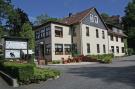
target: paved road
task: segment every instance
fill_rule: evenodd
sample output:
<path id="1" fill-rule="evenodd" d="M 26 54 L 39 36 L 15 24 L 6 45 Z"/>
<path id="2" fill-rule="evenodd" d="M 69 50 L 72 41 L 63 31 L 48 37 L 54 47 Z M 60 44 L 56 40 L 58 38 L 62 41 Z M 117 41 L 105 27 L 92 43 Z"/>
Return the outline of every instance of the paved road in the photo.
<path id="1" fill-rule="evenodd" d="M 18 88 L 14 88 L 17 89 L 135 89 L 135 56 L 131 56 L 131 57 L 120 58 L 116 60 L 111 64 L 97 64 L 83 65 L 65 66 L 50 66 L 50 67 L 58 69 L 62 72 L 62 74 L 60 78 L 56 80 L 51 80 L 44 82 L 39 83 L 41 84 L 34 84 L 22 86 Z M 0 79 L 0 89 L 15 89 L 11 87 L 7 85 L 6 84 L 6 83 Z"/>

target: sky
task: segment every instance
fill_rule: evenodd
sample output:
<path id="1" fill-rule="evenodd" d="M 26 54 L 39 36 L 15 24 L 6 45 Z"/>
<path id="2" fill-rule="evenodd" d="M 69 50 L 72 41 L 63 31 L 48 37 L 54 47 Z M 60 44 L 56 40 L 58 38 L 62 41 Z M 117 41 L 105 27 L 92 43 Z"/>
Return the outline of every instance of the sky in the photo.
<path id="1" fill-rule="evenodd" d="M 25 11 L 27 13 L 30 19 L 31 20 L 35 20 L 36 17 L 42 14 L 46 14 L 45 13 L 52 17 L 62 18 L 63 17 L 68 16 L 68 13 L 76 13 L 82 11 L 91 7 L 95 7 L 99 12 L 100 13 L 108 13 L 110 15 L 117 15 L 124 16 L 124 10 L 127 5 L 131 0 L 12 0 L 12 4 L 16 7 L 18 7 Z"/>

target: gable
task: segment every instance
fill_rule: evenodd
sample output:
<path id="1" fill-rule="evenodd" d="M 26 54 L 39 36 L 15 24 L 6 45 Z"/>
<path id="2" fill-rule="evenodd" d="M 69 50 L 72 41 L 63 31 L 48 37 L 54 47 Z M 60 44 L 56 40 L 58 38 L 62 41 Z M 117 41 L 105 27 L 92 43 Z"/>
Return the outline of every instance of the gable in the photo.
<path id="1" fill-rule="evenodd" d="M 106 29 L 106 27 L 104 23 L 101 19 L 98 13 L 95 9 L 93 9 L 88 16 L 85 17 L 82 21 L 82 23 L 87 25 L 92 26 L 103 29 Z"/>

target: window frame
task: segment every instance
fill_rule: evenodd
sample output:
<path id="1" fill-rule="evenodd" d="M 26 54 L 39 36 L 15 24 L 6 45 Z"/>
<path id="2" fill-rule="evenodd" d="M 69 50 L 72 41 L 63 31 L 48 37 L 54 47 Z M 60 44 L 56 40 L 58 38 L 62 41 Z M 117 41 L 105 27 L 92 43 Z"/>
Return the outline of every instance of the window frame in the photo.
<path id="1" fill-rule="evenodd" d="M 96 38 L 99 38 L 99 32 L 97 28 L 96 31 Z"/>
<path id="2" fill-rule="evenodd" d="M 100 53 L 100 44 L 97 44 L 97 53 Z"/>
<path id="3" fill-rule="evenodd" d="M 64 51 L 65 55 L 70 55 L 71 53 L 71 44 L 64 44 Z M 68 46 L 69 46 L 69 47 L 68 48 Z"/>
<path id="4" fill-rule="evenodd" d="M 119 46 L 116 46 L 116 52 L 119 53 L 120 51 L 119 50 Z"/>
<path id="5" fill-rule="evenodd" d="M 45 55 L 51 55 L 51 44 L 45 44 Z"/>
<path id="6" fill-rule="evenodd" d="M 106 45 L 104 43 L 103 48 L 103 53 L 106 53 Z"/>
<path id="7" fill-rule="evenodd" d="M 55 26 L 55 37 L 63 37 L 63 27 Z M 58 33 L 59 31 L 59 35 Z M 57 28 L 57 29 L 56 30 L 56 28 Z M 58 29 L 59 29 L 59 30 L 58 31 Z M 61 30 L 61 31 L 60 32 L 60 30 Z M 56 33 L 56 31 L 57 31 L 57 32 Z M 57 35 L 56 36 L 56 34 L 57 34 Z"/>
<path id="8" fill-rule="evenodd" d="M 114 53 L 115 53 L 114 46 L 111 46 L 111 52 Z"/>
<path id="9" fill-rule="evenodd" d="M 89 27 L 86 27 L 86 36 L 90 36 L 89 29 Z"/>
<path id="10" fill-rule="evenodd" d="M 90 47 L 90 43 L 87 43 L 87 53 L 91 53 Z"/>
<path id="11" fill-rule="evenodd" d="M 51 34 L 50 35 L 51 31 L 51 27 L 50 26 L 46 26 L 48 27 L 45 27 L 45 38 L 49 37 Z"/>
<path id="12" fill-rule="evenodd" d="M 122 53 L 125 53 L 125 47 L 121 47 Z"/>
<path id="13" fill-rule="evenodd" d="M 63 44 L 55 44 L 55 55 L 63 55 Z M 59 47 L 58 47 L 59 46 Z M 61 47 L 60 46 L 61 46 Z M 60 48 L 59 47 L 60 47 Z M 61 50 L 61 51 L 60 51 Z"/>
<path id="14" fill-rule="evenodd" d="M 102 38 L 105 39 L 105 31 L 102 31 Z"/>

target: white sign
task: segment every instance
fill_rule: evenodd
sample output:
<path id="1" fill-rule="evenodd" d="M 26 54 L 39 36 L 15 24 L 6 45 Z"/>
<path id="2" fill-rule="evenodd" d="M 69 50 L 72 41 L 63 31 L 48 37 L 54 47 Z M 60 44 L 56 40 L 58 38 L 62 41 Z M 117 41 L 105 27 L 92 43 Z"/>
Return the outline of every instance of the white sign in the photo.
<path id="1" fill-rule="evenodd" d="M 27 42 L 14 41 L 6 41 L 6 45 L 5 48 L 8 49 L 27 49 Z"/>
<path id="2" fill-rule="evenodd" d="M 20 50 L 5 50 L 5 58 L 20 58 Z"/>

